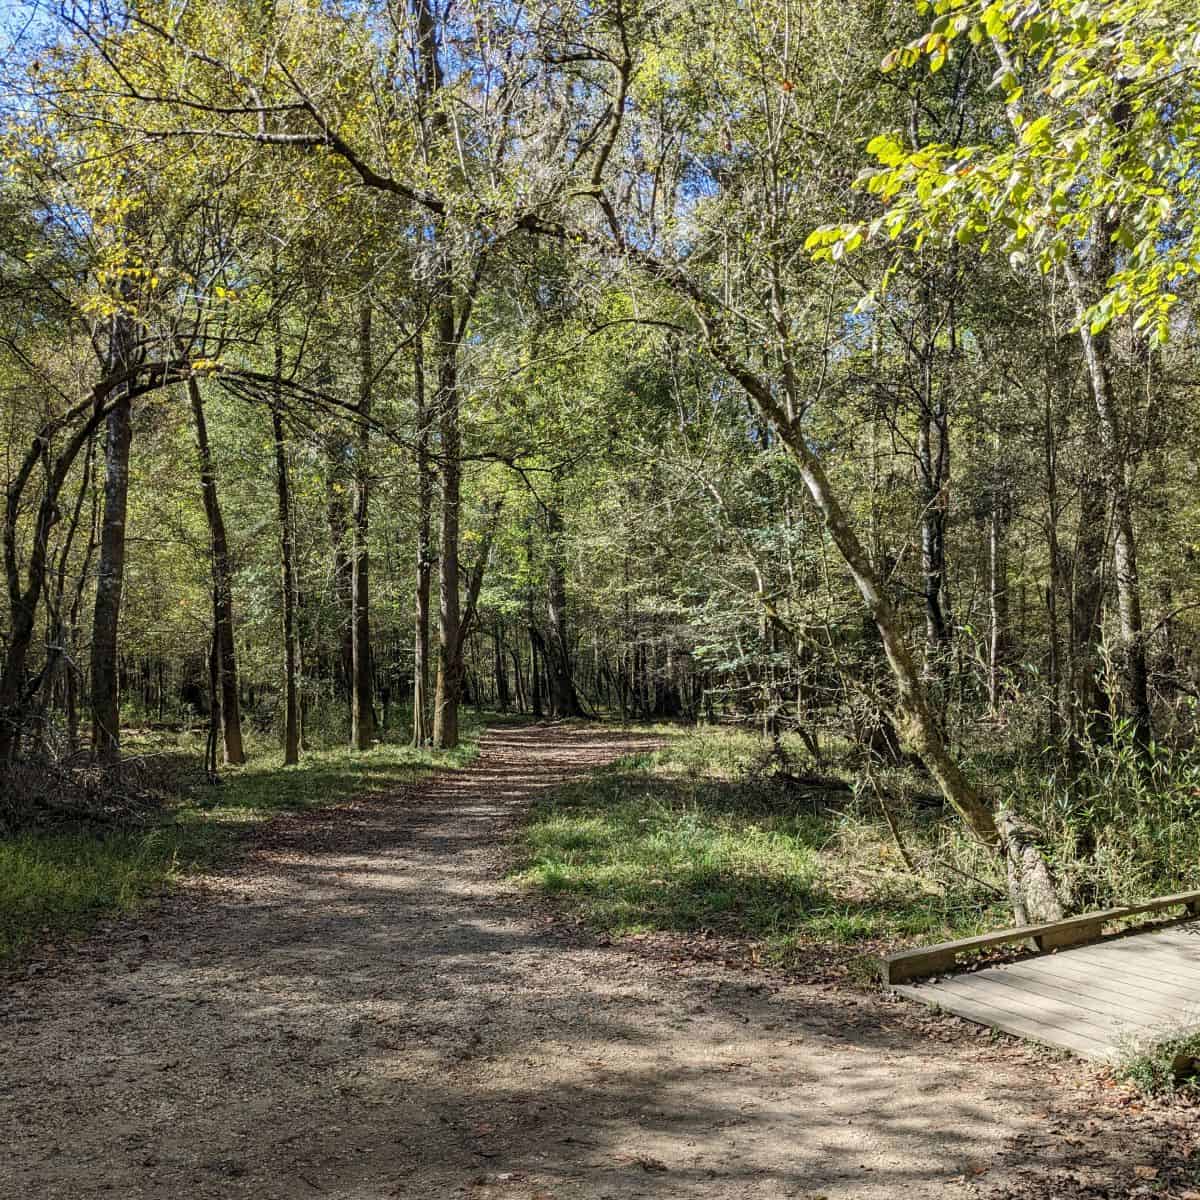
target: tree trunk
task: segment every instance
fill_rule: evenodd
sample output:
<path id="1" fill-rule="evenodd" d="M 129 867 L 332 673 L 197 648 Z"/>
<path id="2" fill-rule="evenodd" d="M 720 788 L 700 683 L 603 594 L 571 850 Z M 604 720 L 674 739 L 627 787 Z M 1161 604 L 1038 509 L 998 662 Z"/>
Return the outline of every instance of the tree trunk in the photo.
<path id="1" fill-rule="evenodd" d="M 423 333 L 417 332 L 413 349 L 414 392 L 416 407 L 416 458 L 418 503 L 416 562 L 413 700 L 413 745 L 422 746 L 429 742 L 432 734 L 429 695 L 430 673 L 430 634 L 429 621 L 432 565 L 432 513 L 434 482 L 430 458 L 431 414 L 426 400 L 423 343 Z"/>
<path id="2" fill-rule="evenodd" d="M 709 337 L 715 356 L 771 419 L 797 465 L 803 481 L 878 628 L 886 656 L 897 685 L 897 709 L 905 738 L 933 775 L 947 801 L 956 809 L 974 836 L 1012 863 L 1010 848 L 989 806 L 983 802 L 949 751 L 902 633 L 900 623 L 874 574 L 869 559 L 828 480 L 821 463 L 798 424 L 780 406 L 770 388 L 738 360 L 724 339 L 719 327 L 709 323 Z M 1056 919 L 1062 911 L 1043 859 L 1030 865 L 1023 856 L 1015 865 L 1023 880 L 1031 868 L 1038 877 L 1029 881 L 1026 895 L 1033 919 Z"/>
<path id="3" fill-rule="evenodd" d="M 529 687 L 531 702 L 531 713 L 536 718 L 543 718 L 543 713 L 539 659 L 539 645 L 542 639 L 535 626 L 531 624 L 529 628 L 530 646 L 530 674 Z"/>
<path id="4" fill-rule="evenodd" d="M 950 638 L 946 599 L 945 533 L 946 529 L 946 496 L 948 485 L 948 438 L 944 412 L 935 406 L 931 348 L 923 365 L 923 394 L 918 420 L 917 454 L 920 483 L 922 578 L 926 623 L 926 672 L 931 678 L 945 675 Z"/>
<path id="5" fill-rule="evenodd" d="M 528 703 L 518 647 L 514 646 L 509 650 L 512 663 L 517 705 L 519 711 L 523 713 L 528 709 Z"/>
<path id="6" fill-rule="evenodd" d="M 373 705 L 373 685 L 370 640 L 369 535 L 369 425 L 373 379 L 373 363 L 371 349 L 371 306 L 364 301 L 360 313 L 360 394 L 358 408 L 360 419 L 354 466 L 354 490 L 352 564 L 352 622 L 351 747 L 358 750 L 369 750 L 377 734 Z"/>
<path id="7" fill-rule="evenodd" d="M 509 682 L 503 640 L 503 629 L 501 621 L 498 617 L 493 624 L 494 658 L 494 669 L 496 689 L 496 701 L 499 711 L 507 713 L 511 703 Z"/>
<path id="8" fill-rule="evenodd" d="M 549 546 L 548 596 L 547 611 L 549 626 L 549 643 L 547 649 L 547 674 L 550 687 L 549 702 L 552 715 L 559 717 L 577 717 L 583 715 L 573 679 L 568 629 L 563 520 L 558 507 L 546 508 L 546 524 Z"/>
<path id="9" fill-rule="evenodd" d="M 1097 425 L 1105 479 L 1112 501 L 1114 540 L 1114 568 L 1119 618 L 1118 664 L 1125 715 L 1131 720 L 1136 744 L 1148 748 L 1153 735 L 1148 689 L 1148 676 L 1141 605 L 1139 574 L 1122 418 L 1112 389 L 1111 342 L 1107 332 L 1093 333 L 1086 312 L 1102 287 L 1106 286 L 1114 259 L 1112 238 L 1115 231 L 1106 220 L 1100 220 L 1093 235 L 1092 266 L 1086 281 L 1077 265 L 1068 258 L 1066 269 L 1074 299 L 1085 366 L 1097 413 Z"/>
<path id="10" fill-rule="evenodd" d="M 447 297 L 440 305 L 438 325 L 439 357 L 437 411 L 441 442 L 441 526 L 440 530 L 438 654 L 433 739 L 436 749 L 452 749 L 459 744 L 459 706 L 461 698 L 463 670 L 460 628 L 459 532 L 461 501 L 461 449 L 455 313 L 452 301 Z"/>
<path id="11" fill-rule="evenodd" d="M 1062 670 L 1059 606 L 1062 576 L 1062 557 L 1059 542 L 1058 453 L 1054 422 L 1052 373 L 1055 368 L 1047 363 L 1043 444 L 1046 477 L 1045 488 L 1047 511 L 1046 528 L 1049 581 L 1046 591 L 1048 660 L 1047 681 L 1049 689 L 1048 722 L 1052 739 L 1057 745 L 1062 731 L 1061 682 Z"/>
<path id="12" fill-rule="evenodd" d="M 220 654 L 219 638 L 214 627 L 207 657 L 208 677 L 209 720 L 206 739 L 205 762 L 205 771 L 209 782 L 215 783 L 219 780 L 218 767 L 218 746 L 221 739 L 222 720 L 221 715 L 222 700 Z M 215 615 L 217 599 L 214 591 L 213 601 Z"/>
<path id="13" fill-rule="evenodd" d="M 1085 454 L 1078 489 L 1079 514 L 1075 544 L 1070 560 L 1071 595 L 1069 612 L 1070 654 L 1070 684 L 1073 728 L 1081 738 L 1107 729 L 1110 723 L 1102 685 L 1102 610 L 1104 590 L 1104 553 L 1106 544 L 1107 504 L 1103 482 L 1093 469 L 1091 457 Z"/>
<path id="14" fill-rule="evenodd" d="M 190 377 L 187 386 L 195 427 L 199 457 L 202 498 L 209 529 L 214 593 L 214 627 L 219 656 L 224 759 L 227 765 L 240 765 L 246 762 L 241 727 L 232 596 L 232 571 L 226 530 L 219 502 L 215 474 L 199 382 L 195 377 Z"/>
<path id="15" fill-rule="evenodd" d="M 336 439 L 327 446 L 327 455 L 329 474 L 327 482 L 326 511 L 332 553 L 333 587 L 337 617 L 337 652 L 333 662 L 333 692 L 340 699 L 349 700 L 352 688 L 353 666 L 353 554 L 346 548 L 351 536 L 350 528 L 351 522 L 344 489 L 345 472 L 348 448 L 344 440 Z"/>
<path id="16" fill-rule="evenodd" d="M 989 704 L 994 714 L 999 711 L 1008 638 L 1008 578 L 1007 539 L 1008 501 L 1007 488 L 1002 476 L 1003 469 L 999 457 L 999 434 L 996 435 L 997 456 L 992 467 L 989 525 L 989 611 L 990 623 L 988 647 L 988 686 Z"/>
<path id="17" fill-rule="evenodd" d="M 297 594 L 291 494 L 284 430 L 277 383 L 277 391 L 271 411 L 275 466 L 275 483 L 280 532 L 280 574 L 283 620 L 282 629 L 284 657 L 284 765 L 294 765 L 300 761 L 301 719 L 299 696 L 299 652 L 297 618 Z M 282 344 L 276 340 L 276 379 L 280 381 L 282 373 Z"/>
<path id="18" fill-rule="evenodd" d="M 115 763 L 120 756 L 118 647 L 120 610 L 125 562 L 125 544 L 132 417 L 131 400 L 125 395 L 118 400 L 108 417 L 106 432 L 104 505 L 96 586 L 91 655 L 92 752 L 101 763 Z"/>

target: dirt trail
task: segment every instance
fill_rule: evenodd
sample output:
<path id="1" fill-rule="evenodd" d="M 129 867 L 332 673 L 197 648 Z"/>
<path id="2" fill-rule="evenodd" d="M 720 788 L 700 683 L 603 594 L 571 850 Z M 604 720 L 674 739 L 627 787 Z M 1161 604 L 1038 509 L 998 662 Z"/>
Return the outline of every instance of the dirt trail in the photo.
<path id="1" fill-rule="evenodd" d="M 0 1195 L 31 1198 L 138 1197 L 534 1198 L 933 1197 L 965 1195 L 985 1173 L 997 1186 L 1007 1179 L 1004 1154 L 1048 1117 L 1042 1087 L 985 1044 L 939 1044 L 888 1022 L 883 1006 L 801 986 L 783 987 L 715 966 L 664 968 L 619 947 L 590 946 L 550 929 L 501 876 L 502 836 L 536 793 L 644 743 L 609 731 L 534 728 L 490 733 L 478 763 L 402 793 L 275 823 L 260 849 L 228 875 L 173 897 L 154 917 L 122 923 L 46 978 L 12 986 L 0 1006 Z"/>

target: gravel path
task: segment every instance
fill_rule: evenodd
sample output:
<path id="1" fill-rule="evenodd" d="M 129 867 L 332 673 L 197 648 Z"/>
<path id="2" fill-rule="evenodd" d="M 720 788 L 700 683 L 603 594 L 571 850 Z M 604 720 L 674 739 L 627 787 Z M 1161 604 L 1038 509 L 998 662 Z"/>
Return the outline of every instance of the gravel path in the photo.
<path id="1" fill-rule="evenodd" d="M 1048 1119 L 1043 1086 L 985 1042 L 938 1042 L 888 1020 L 886 1004 L 705 965 L 654 964 L 625 947 L 596 945 L 552 927 L 502 877 L 504 838 L 535 793 L 648 743 L 607 731 L 539 727 L 490 733 L 477 765 L 433 778 L 407 792 L 275 822 L 255 852 L 227 875 L 184 890 L 144 919 L 120 923 L 46 976 L 12 985 L 0 1008 L 0 1195 L 33 1198 L 334 1197 L 350 1200 L 468 1196 L 526 1200 L 777 1197 L 934 1197 L 966 1195 Z"/>

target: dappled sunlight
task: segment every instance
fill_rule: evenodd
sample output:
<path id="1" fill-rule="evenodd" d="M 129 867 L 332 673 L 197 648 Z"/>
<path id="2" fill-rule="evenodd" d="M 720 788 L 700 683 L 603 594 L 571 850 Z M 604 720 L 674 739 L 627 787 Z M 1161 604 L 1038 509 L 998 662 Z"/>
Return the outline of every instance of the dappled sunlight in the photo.
<path id="1" fill-rule="evenodd" d="M 539 920 L 497 875 L 500 832 L 529 797 L 631 747 L 626 736 L 534 729 L 487 739 L 483 760 L 474 768 L 336 810 L 306 812 L 272 826 L 249 866 L 204 880 L 148 924 L 122 926 L 65 964 L 52 993 L 27 994 L 3 1105 L 18 1136 L 0 1152 L 0 1167 L 39 1196 L 83 1196 L 94 1183 L 127 1195 L 426 1197 L 444 1194 L 590 1196 L 767 1195 L 889 1196 L 902 1187 L 916 1195 L 967 1173 L 1035 1120 L 1019 1079 L 990 1071 L 984 1054 L 919 1042 L 880 1021 L 877 1008 L 813 988 L 783 987 L 711 966 L 656 972 L 621 946 L 587 945 Z M 59 1115 L 50 1124 L 33 1118 L 48 1107 Z"/>
<path id="2" fill-rule="evenodd" d="M 936 941 L 1004 919 L 988 889 L 960 876 L 940 885 L 906 870 L 879 815 L 855 805 L 836 776 L 824 792 L 816 785 L 802 792 L 782 781 L 757 779 L 746 770 L 761 753 L 763 741 L 751 734 L 709 730 L 703 734 L 677 733 L 656 753 L 633 755 L 536 801 L 528 829 L 521 877 L 597 929 L 619 934 L 645 930 L 683 933 L 710 932 L 760 940 L 774 956 L 796 965 L 807 940 L 873 948 L 883 939 L 921 938 Z"/>

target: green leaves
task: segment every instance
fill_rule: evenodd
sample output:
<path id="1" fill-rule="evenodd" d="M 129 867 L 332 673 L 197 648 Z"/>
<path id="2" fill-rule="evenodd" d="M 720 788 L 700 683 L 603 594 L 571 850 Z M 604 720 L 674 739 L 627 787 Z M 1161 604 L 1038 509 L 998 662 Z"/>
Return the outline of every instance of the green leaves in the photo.
<path id="1" fill-rule="evenodd" d="M 965 35 L 978 45 L 989 46 L 996 66 L 992 81 L 1006 108 L 1002 124 L 977 120 L 978 130 L 996 130 L 990 140 L 966 148 L 933 144 L 911 150 L 892 132 L 873 137 L 866 147 L 879 166 L 863 174 L 856 185 L 879 199 L 888 212 L 867 223 L 864 238 L 860 226 L 821 230 L 807 248 L 816 259 L 835 260 L 869 240 L 910 234 L 915 243 L 970 244 L 1005 253 L 1019 270 L 1034 265 L 1047 272 L 1090 245 L 1099 229 L 1119 247 L 1124 259 L 1087 318 L 1097 332 L 1125 312 L 1156 341 L 1167 337 L 1179 282 L 1200 273 L 1200 188 L 1194 166 L 1200 154 L 1200 16 L 1193 5 L 1174 0 L 1055 0 L 1024 6 L 1009 0 L 938 0 L 916 6 L 933 17 L 929 33 L 887 56 L 884 69 L 913 68 L 923 61 L 933 73 L 943 66 L 955 40 Z"/>

